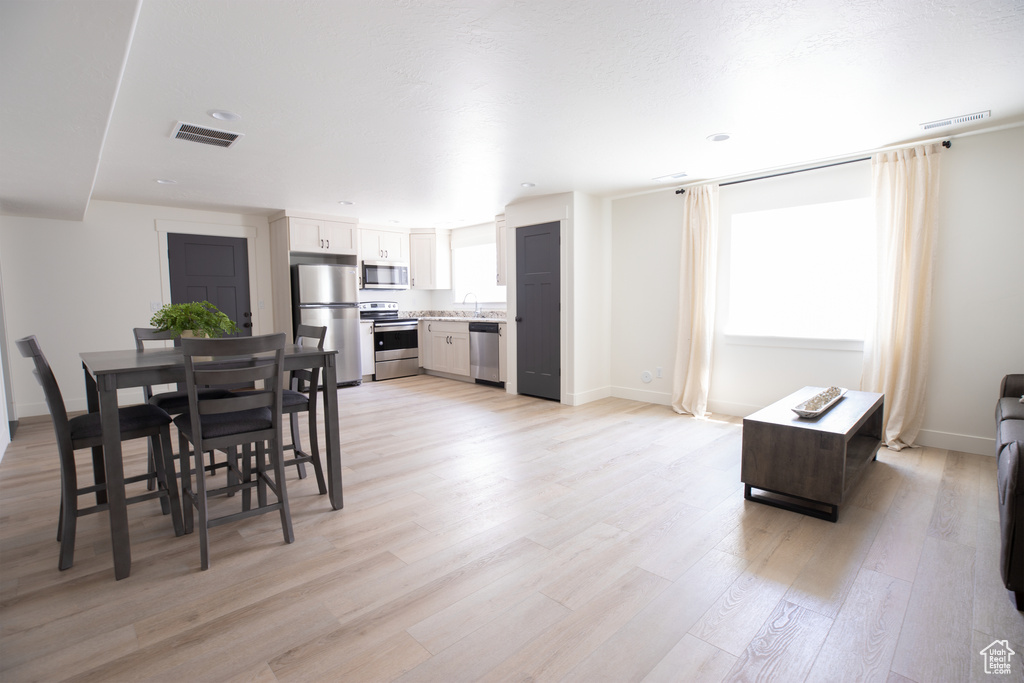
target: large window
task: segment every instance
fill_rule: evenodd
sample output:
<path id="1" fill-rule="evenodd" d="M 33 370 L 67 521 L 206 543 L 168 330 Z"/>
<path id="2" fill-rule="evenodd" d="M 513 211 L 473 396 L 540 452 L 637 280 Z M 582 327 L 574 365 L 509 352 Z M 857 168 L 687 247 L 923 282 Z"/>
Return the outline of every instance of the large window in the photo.
<path id="1" fill-rule="evenodd" d="M 495 229 L 493 223 L 452 230 L 452 257 L 453 301 L 460 304 L 469 294 L 469 303 L 475 296 L 477 302 L 492 304 L 506 302 L 506 287 L 496 285 L 497 271 Z"/>
<path id="2" fill-rule="evenodd" d="M 851 200 L 732 214 L 726 334 L 738 336 L 842 340 L 862 340 L 873 300 L 875 245 L 871 199 Z"/>

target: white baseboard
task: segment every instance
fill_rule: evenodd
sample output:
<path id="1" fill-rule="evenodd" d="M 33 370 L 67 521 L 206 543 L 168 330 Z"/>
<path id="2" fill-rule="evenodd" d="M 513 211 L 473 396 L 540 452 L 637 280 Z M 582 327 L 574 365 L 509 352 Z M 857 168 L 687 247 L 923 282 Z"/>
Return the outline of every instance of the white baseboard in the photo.
<path id="1" fill-rule="evenodd" d="M 716 414 L 726 416 L 741 417 L 745 417 L 758 410 L 764 407 L 755 405 L 724 401 L 709 400 L 708 405 L 708 409 L 713 415 Z"/>
<path id="2" fill-rule="evenodd" d="M 935 430 L 920 430 L 914 445 L 951 450 L 982 455 L 995 456 L 995 437 L 983 437 L 943 432 Z"/>
<path id="3" fill-rule="evenodd" d="M 624 387 L 612 387 L 610 396 L 620 398 L 667 406 L 671 404 L 671 394 L 669 393 L 635 389 Z"/>
<path id="4" fill-rule="evenodd" d="M 598 389 L 567 395 L 568 405 L 577 406 L 597 400 L 613 396 L 612 388 L 607 386 Z"/>

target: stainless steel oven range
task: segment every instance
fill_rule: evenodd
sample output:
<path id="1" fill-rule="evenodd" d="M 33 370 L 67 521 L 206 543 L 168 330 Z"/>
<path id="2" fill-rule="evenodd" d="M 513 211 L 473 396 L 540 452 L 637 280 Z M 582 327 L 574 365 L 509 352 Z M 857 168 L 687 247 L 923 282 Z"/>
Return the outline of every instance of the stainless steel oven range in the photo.
<path id="1" fill-rule="evenodd" d="M 375 355 L 374 380 L 377 381 L 419 374 L 418 333 L 417 335 L 418 322 L 417 318 L 400 318 L 398 314 L 398 306 L 397 302 L 379 301 L 359 303 L 361 320 L 372 320 Z"/>

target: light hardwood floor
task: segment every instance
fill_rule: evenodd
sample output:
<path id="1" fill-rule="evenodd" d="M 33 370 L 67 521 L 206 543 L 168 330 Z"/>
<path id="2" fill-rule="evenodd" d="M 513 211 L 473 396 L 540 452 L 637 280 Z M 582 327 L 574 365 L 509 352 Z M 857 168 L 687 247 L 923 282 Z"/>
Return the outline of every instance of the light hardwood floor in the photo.
<path id="1" fill-rule="evenodd" d="M 422 376 L 341 389 L 345 509 L 334 513 L 312 479 L 288 475 L 296 542 L 285 546 L 276 514 L 211 530 L 211 570 L 200 572 L 197 535 L 176 538 L 155 500 L 129 508 L 134 566 L 128 580 L 114 582 L 105 514 L 81 519 L 74 567 L 58 572 L 55 536 L 59 476 L 50 421 L 24 422 L 0 466 L 0 681 L 525 681 L 986 681 L 980 649 L 1003 638 L 1024 659 L 1024 620 L 1000 582 L 994 458 L 925 448 L 881 453 L 834 524 L 743 500 L 739 478 L 741 431 L 739 419 L 701 421 L 675 415 L 668 408 L 612 398 L 573 408 L 464 383 Z M 131 468 L 144 467 L 142 441 L 126 450 Z M 1009 678 L 1024 679 L 1019 658 Z"/>

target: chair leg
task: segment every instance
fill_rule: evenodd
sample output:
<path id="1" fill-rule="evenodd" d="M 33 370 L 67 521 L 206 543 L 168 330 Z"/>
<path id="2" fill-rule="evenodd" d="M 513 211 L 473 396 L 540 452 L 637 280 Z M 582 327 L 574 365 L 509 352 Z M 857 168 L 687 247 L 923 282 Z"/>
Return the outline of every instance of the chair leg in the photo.
<path id="1" fill-rule="evenodd" d="M 244 444 L 242 448 L 242 459 L 240 467 L 241 469 L 242 481 L 247 483 L 252 481 L 252 455 L 249 444 Z M 251 509 L 251 487 L 246 487 L 242 492 L 242 508 L 245 512 Z"/>
<path id="2" fill-rule="evenodd" d="M 320 495 L 327 495 L 327 488 L 319 448 L 316 421 L 316 415 L 314 411 L 309 411 L 309 421 L 310 453 Z"/>
<path id="3" fill-rule="evenodd" d="M 153 435 L 147 441 L 148 474 L 147 485 L 147 490 L 160 490 L 169 491 L 171 487 L 167 474 L 167 468 L 159 435 Z M 171 509 L 168 496 L 160 496 L 161 513 L 167 515 L 171 513 Z M 174 481 L 175 489 L 178 483 Z"/>
<path id="4" fill-rule="evenodd" d="M 165 429 L 160 432 L 159 440 L 153 436 L 154 455 L 156 447 L 159 447 L 159 456 L 163 466 L 163 484 L 167 495 L 160 499 L 168 503 L 172 517 L 172 522 L 176 536 L 182 536 L 184 532 L 179 492 L 169 429 Z"/>
<path id="5" fill-rule="evenodd" d="M 286 543 L 294 543 L 294 535 L 286 487 L 286 480 L 284 466 L 283 448 L 280 440 L 270 441 L 270 456 L 275 475 L 278 501 L 280 502 L 280 514 L 284 539 Z"/>
<path id="6" fill-rule="evenodd" d="M 201 569 L 206 570 L 210 567 L 209 548 L 209 517 L 206 487 L 204 462 L 205 456 L 197 446 L 196 451 L 196 466 L 195 499 L 198 512 L 198 519 L 201 565 Z"/>
<path id="7" fill-rule="evenodd" d="M 155 480 L 157 473 L 157 463 L 154 448 L 151 442 L 147 444 L 147 452 L 148 472 L 151 476 L 147 481 L 147 490 L 151 491 L 156 489 L 157 483 Z M 165 508 L 163 513 L 167 515 L 167 511 Z"/>
<path id="8" fill-rule="evenodd" d="M 195 498 L 192 488 L 192 473 L 189 441 L 183 434 L 179 434 L 179 454 L 181 489 L 183 530 L 185 534 L 193 533 L 194 525 L 194 516 Z M 198 474 L 202 477 L 201 470 Z"/>
<path id="9" fill-rule="evenodd" d="M 267 491 L 266 461 L 265 442 L 256 442 L 256 449 L 257 483 L 258 506 L 262 508 L 267 506 L 268 502 Z"/>
<path id="10" fill-rule="evenodd" d="M 302 454 L 301 438 L 297 413 L 289 413 L 289 420 L 293 451 L 297 458 Z M 307 476 L 304 463 L 300 462 L 296 462 L 295 464 L 299 479 L 303 479 Z"/>
<path id="11" fill-rule="evenodd" d="M 60 570 L 65 570 L 71 567 L 73 563 L 77 518 L 77 480 L 64 481 L 62 476 L 62 490 L 60 516 L 58 527 L 58 539 L 60 543 L 59 561 L 58 566 Z"/>

